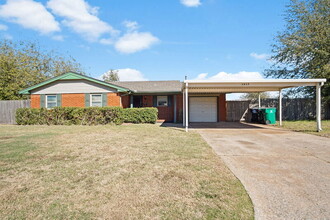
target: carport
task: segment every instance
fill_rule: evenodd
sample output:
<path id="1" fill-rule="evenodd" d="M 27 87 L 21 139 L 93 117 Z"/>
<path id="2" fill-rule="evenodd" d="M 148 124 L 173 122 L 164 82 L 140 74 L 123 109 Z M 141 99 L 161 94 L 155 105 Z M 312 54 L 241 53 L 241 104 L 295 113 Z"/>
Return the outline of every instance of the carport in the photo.
<path id="1" fill-rule="evenodd" d="M 327 80 L 325 79 L 262 79 L 258 80 L 229 80 L 215 81 L 199 80 L 186 80 L 184 81 L 182 90 L 183 94 L 183 125 L 188 132 L 189 124 L 189 108 L 191 107 L 191 103 L 189 103 L 189 97 L 211 97 L 215 94 L 228 93 L 251 93 L 272 92 L 277 91 L 279 94 L 279 121 L 280 127 L 282 124 L 282 90 L 288 88 L 300 87 L 305 86 L 311 86 L 316 88 L 316 113 L 317 131 L 321 131 L 321 88 Z M 207 109 L 212 107 L 212 100 L 206 101 L 206 98 L 204 103 L 200 99 L 198 104 L 196 105 L 197 99 L 193 106 L 195 108 L 202 107 Z M 209 111 L 208 114 L 212 115 L 214 111 Z M 259 98 L 259 107 L 260 105 L 260 96 Z"/>

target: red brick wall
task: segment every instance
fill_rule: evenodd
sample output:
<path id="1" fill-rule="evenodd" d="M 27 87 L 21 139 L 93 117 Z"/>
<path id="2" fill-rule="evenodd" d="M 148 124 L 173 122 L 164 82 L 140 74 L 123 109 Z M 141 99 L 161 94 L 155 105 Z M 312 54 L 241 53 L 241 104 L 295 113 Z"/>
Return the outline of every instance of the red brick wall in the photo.
<path id="1" fill-rule="evenodd" d="M 85 107 L 85 94 L 62 94 L 62 107 Z"/>
<path id="2" fill-rule="evenodd" d="M 174 119 L 174 109 L 172 105 L 172 107 L 168 107 L 165 106 L 161 107 L 157 107 L 158 111 L 158 119 L 160 120 L 169 121 L 173 121 Z M 153 95 L 146 95 L 142 96 L 142 106 L 145 107 L 153 107 Z M 128 99 L 128 104 L 129 102 L 129 97 Z M 128 106 L 129 108 L 129 103 Z"/>
<path id="3" fill-rule="evenodd" d="M 62 107 L 85 107 L 85 94 L 62 94 Z M 121 103 L 121 98 L 119 94 L 117 93 L 108 93 L 107 96 L 107 106 L 122 106 Z M 31 108 L 40 108 L 40 95 L 31 95 Z M 129 107 L 129 96 L 124 96 L 123 95 L 125 104 Z M 127 99 L 126 103 L 125 99 Z"/>
<path id="4" fill-rule="evenodd" d="M 177 96 L 176 94 L 176 112 L 177 122 L 182 122 L 183 120 L 183 96 L 182 94 L 178 94 Z"/>
<path id="5" fill-rule="evenodd" d="M 161 120 L 165 120 L 167 122 L 173 122 L 174 118 L 174 109 L 173 107 L 169 107 L 163 106 L 161 107 L 157 107 L 158 111 L 158 119 Z"/>
<path id="6" fill-rule="evenodd" d="M 121 101 L 123 109 L 124 108 L 129 108 L 130 106 L 130 96 L 128 95 L 123 95 L 125 96 L 121 96 Z"/>
<path id="7" fill-rule="evenodd" d="M 120 100 L 121 98 L 119 93 L 108 93 L 107 96 L 107 106 L 121 106 L 121 100 Z"/>
<path id="8" fill-rule="evenodd" d="M 31 95 L 31 108 L 40 108 L 40 95 Z"/>
<path id="9" fill-rule="evenodd" d="M 149 95 L 145 95 L 141 98 L 143 99 L 142 104 L 143 107 L 153 107 L 153 96 Z"/>

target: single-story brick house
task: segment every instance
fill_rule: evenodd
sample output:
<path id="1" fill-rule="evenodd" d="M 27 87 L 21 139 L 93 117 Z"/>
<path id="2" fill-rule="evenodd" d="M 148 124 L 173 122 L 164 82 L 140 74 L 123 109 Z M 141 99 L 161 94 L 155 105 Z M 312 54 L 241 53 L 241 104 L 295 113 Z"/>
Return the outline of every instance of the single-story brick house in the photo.
<path id="1" fill-rule="evenodd" d="M 115 82 L 109 83 L 90 77 L 72 72 L 70 72 L 50 79 L 21 91 L 20 94 L 26 94 L 31 95 L 31 108 L 39 108 L 43 107 L 50 108 L 57 106 L 68 107 L 110 106 L 119 106 L 124 108 L 137 107 L 156 107 L 158 110 L 158 119 L 168 122 L 182 122 L 183 116 L 183 97 L 182 93 L 183 83 L 179 81 L 145 81 Z M 190 122 L 217 122 L 226 120 L 226 101 L 224 92 L 219 94 L 190 96 Z"/>
<path id="2" fill-rule="evenodd" d="M 321 88 L 327 79 L 270 79 L 248 80 L 231 80 L 211 81 L 203 80 L 167 81 L 147 81 L 117 82 L 108 83 L 97 79 L 76 73 L 69 72 L 20 91 L 20 94 L 26 94 L 31 96 L 31 108 L 38 108 L 42 107 L 51 108 L 56 106 L 71 107 L 110 106 L 119 106 L 124 108 L 143 107 L 156 107 L 158 110 L 158 118 L 163 121 L 170 122 L 182 122 L 188 132 L 189 122 L 217 122 L 226 121 L 226 93 L 258 93 L 268 91 L 275 91 L 279 92 L 279 123 L 282 124 L 282 89 L 304 86 L 311 86 L 316 88 L 316 111 L 317 131 L 322 130 L 321 125 Z"/>

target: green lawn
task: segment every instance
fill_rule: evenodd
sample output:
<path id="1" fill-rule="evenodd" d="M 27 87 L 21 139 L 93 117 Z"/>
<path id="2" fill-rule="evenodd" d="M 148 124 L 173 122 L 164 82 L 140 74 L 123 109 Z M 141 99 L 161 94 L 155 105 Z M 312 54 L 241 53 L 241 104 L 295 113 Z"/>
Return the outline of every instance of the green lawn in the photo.
<path id="1" fill-rule="evenodd" d="M 330 138 L 330 120 L 323 120 L 322 123 L 322 129 L 324 129 L 320 132 L 317 132 L 316 129 L 316 121 L 283 121 L 283 128 L 284 128 L 299 132 L 303 132 L 312 134 L 316 135 Z M 277 126 L 279 126 L 278 123 Z"/>
<path id="2" fill-rule="evenodd" d="M 123 125 L 121 126 L 0 126 L 0 219 L 148 219 L 253 219 L 253 209 L 252 204 L 246 192 L 241 184 L 196 132 L 186 133 L 176 129 L 160 127 L 156 125 Z"/>

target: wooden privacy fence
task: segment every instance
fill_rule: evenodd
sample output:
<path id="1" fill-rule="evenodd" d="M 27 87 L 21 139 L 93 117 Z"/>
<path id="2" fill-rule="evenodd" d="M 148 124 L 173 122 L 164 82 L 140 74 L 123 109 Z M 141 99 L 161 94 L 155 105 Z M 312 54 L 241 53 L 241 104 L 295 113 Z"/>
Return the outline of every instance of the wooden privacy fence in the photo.
<path id="1" fill-rule="evenodd" d="M 302 98 L 297 98 L 293 99 L 283 98 L 282 103 L 282 113 L 283 120 L 306 120 L 315 119 L 316 115 L 316 107 L 314 99 Z M 249 108 L 258 106 L 258 100 L 238 100 L 236 101 L 227 101 L 227 121 L 237 121 L 244 120 L 246 114 Z M 261 99 L 261 107 L 274 107 L 278 110 L 278 99 Z M 322 119 L 330 119 L 330 103 L 322 103 Z M 278 117 L 278 111 L 277 112 L 277 119 Z"/>
<path id="2" fill-rule="evenodd" d="M 30 100 L 10 100 L 6 101 L 0 101 L 0 124 L 16 124 L 15 115 L 18 108 L 30 107 Z"/>

